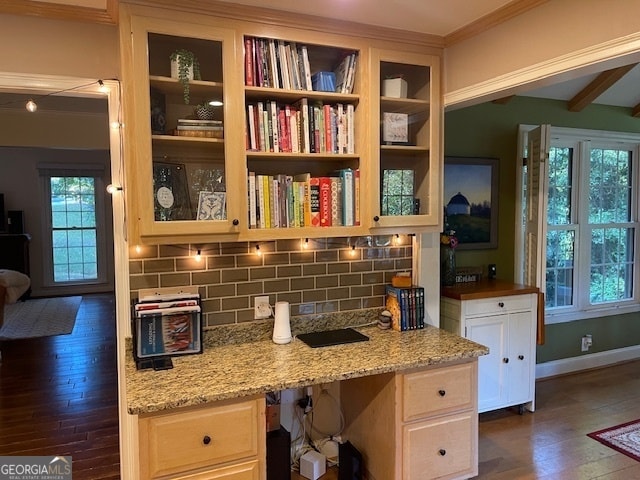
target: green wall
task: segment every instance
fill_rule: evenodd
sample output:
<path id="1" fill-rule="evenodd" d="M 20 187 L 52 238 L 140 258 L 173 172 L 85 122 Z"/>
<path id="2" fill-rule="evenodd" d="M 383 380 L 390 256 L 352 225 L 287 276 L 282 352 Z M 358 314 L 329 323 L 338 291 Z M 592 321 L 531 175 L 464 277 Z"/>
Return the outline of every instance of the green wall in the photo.
<path id="1" fill-rule="evenodd" d="M 640 133 L 640 119 L 632 117 L 630 108 L 615 107 L 592 104 L 580 112 L 568 112 L 565 101 L 548 100 L 529 97 L 515 97 L 506 104 L 486 103 L 445 113 L 445 156 L 486 157 L 499 159 L 498 242 L 497 249 L 467 250 L 457 250 L 456 266 L 482 266 L 486 270 L 486 265 L 492 263 L 497 265 L 497 277 L 506 280 L 514 280 L 515 199 L 516 175 L 517 133 L 519 124 L 549 124 L 553 126 Z M 593 334 L 594 344 L 589 353 L 593 353 L 640 344 L 640 313 L 610 317 L 582 320 L 546 326 L 546 344 L 537 348 L 538 363 L 584 355 L 580 350 L 580 338 L 585 334 Z"/>

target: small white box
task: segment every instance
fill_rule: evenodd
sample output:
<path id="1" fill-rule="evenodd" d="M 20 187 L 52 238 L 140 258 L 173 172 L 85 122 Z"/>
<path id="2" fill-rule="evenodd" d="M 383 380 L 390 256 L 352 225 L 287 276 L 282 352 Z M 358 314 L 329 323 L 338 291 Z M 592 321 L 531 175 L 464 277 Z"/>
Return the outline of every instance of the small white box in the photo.
<path id="1" fill-rule="evenodd" d="M 383 91 L 382 95 L 386 97 L 399 98 L 407 98 L 407 88 L 408 86 L 407 81 L 401 78 L 395 78 L 391 79 L 385 79 L 383 82 Z"/>
<path id="2" fill-rule="evenodd" d="M 314 451 L 309 451 L 300 458 L 300 474 L 304 477 L 310 480 L 317 480 L 318 478 L 326 473 L 326 457 L 321 453 Z"/>

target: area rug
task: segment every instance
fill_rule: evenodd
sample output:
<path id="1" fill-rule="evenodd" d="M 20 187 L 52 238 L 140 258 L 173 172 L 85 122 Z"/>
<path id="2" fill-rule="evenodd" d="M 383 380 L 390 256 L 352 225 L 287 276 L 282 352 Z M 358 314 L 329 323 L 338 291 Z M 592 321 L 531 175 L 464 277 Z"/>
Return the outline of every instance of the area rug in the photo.
<path id="1" fill-rule="evenodd" d="M 640 420 L 636 420 L 595 432 L 587 434 L 590 437 L 611 448 L 640 462 Z"/>
<path id="2" fill-rule="evenodd" d="M 71 333 L 74 327 L 77 313 L 83 296 L 30 299 L 12 304 L 5 305 L 4 324 L 0 331 L 0 339 L 14 339 L 51 336 Z"/>

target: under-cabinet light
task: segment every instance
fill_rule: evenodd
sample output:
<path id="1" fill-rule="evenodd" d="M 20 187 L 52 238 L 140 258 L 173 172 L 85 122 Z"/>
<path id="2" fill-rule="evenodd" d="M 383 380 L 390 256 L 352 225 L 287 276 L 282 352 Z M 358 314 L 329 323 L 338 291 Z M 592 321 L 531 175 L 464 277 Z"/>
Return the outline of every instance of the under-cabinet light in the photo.
<path id="1" fill-rule="evenodd" d="M 25 107 L 28 111 L 32 113 L 36 111 L 37 109 L 38 108 L 36 103 L 31 99 L 26 103 Z"/>

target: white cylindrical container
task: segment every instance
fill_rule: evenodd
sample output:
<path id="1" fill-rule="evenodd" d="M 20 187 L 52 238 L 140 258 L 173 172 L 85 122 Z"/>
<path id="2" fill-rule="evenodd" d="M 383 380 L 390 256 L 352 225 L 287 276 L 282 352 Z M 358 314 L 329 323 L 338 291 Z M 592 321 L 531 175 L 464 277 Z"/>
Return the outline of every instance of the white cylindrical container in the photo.
<path id="1" fill-rule="evenodd" d="M 278 301 L 275 305 L 275 311 L 274 318 L 275 316 L 273 335 L 273 342 L 277 344 L 285 344 L 291 342 L 292 338 L 290 326 L 290 307 L 288 302 L 284 301 Z"/>

